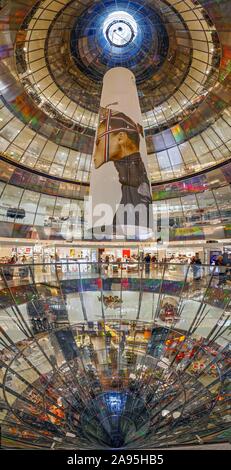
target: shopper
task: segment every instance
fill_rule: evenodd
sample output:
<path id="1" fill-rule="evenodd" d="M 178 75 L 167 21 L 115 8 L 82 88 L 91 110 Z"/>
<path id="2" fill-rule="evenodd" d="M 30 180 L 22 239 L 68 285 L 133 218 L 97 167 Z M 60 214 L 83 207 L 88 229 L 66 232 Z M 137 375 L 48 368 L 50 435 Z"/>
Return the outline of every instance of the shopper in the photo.
<path id="1" fill-rule="evenodd" d="M 201 279 L 201 266 L 202 264 L 199 255 L 199 253 L 195 253 L 195 257 L 194 255 L 191 259 L 191 263 L 190 264 L 192 265 L 193 275 L 194 280 L 198 280 L 197 281 Z"/>
<path id="2" fill-rule="evenodd" d="M 146 255 L 144 259 L 145 263 L 145 273 L 148 274 L 150 273 L 150 269 L 151 257 L 149 253 L 147 254 Z"/>
<path id="3" fill-rule="evenodd" d="M 6 280 L 12 280 L 14 276 L 14 269 L 12 265 L 15 265 L 17 262 L 17 256 L 15 255 L 11 257 L 8 263 L 8 265 L 7 267 L 3 269 L 4 275 Z"/>
<path id="4" fill-rule="evenodd" d="M 24 279 L 28 277 L 28 266 L 22 266 L 27 263 L 27 259 L 25 255 L 24 254 L 21 260 L 21 265 L 23 265 L 19 267 L 19 275 L 20 279 Z"/>
<path id="5" fill-rule="evenodd" d="M 55 258 L 52 254 L 50 257 L 50 264 L 51 262 L 50 270 L 51 268 L 51 273 L 55 273 L 56 271 Z"/>
<path id="6" fill-rule="evenodd" d="M 155 255 L 153 255 L 151 259 L 152 267 L 153 270 L 156 266 L 157 268 L 157 259 Z"/>
<path id="7" fill-rule="evenodd" d="M 110 260 L 109 256 L 107 255 L 106 254 L 105 261 L 105 272 L 108 273 L 109 266 Z"/>
<path id="8" fill-rule="evenodd" d="M 227 274 L 228 270 L 226 268 L 227 262 L 226 258 L 223 254 L 218 256 L 215 262 L 215 265 L 218 266 L 219 279 L 218 286 L 225 285 L 226 283 L 227 278 Z"/>

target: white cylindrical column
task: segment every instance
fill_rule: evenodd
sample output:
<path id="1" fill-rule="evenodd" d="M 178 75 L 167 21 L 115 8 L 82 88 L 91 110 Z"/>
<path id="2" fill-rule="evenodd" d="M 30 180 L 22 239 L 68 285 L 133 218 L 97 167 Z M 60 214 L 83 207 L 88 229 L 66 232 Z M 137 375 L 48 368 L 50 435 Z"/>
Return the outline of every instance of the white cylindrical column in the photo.
<path id="1" fill-rule="evenodd" d="M 100 106 L 98 128 L 96 134 L 93 156 L 93 166 L 90 183 L 90 195 L 92 199 L 93 221 L 93 228 L 95 233 L 106 232 L 108 238 L 114 238 L 137 239 L 146 239 L 152 237 L 152 200 L 147 165 L 147 153 L 142 122 L 142 118 L 134 75 L 130 70 L 120 67 L 109 70 L 104 77 Z"/>

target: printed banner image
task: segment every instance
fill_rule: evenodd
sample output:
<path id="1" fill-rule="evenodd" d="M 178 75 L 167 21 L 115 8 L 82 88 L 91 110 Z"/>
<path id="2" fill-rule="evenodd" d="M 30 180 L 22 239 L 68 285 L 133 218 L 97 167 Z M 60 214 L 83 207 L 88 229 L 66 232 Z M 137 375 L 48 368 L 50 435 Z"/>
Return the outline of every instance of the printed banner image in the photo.
<path id="1" fill-rule="evenodd" d="M 140 124 L 133 121 L 130 117 L 123 113 L 112 109 L 101 108 L 99 115 L 99 123 L 93 156 L 95 172 L 103 166 L 107 166 L 108 162 L 113 162 L 113 174 L 111 164 L 105 169 L 104 174 L 106 174 L 108 179 L 114 180 L 116 174 L 120 195 L 120 199 L 112 193 L 109 198 L 113 212 L 113 227 L 126 225 L 140 227 L 138 226 L 149 227 L 149 208 L 152 203 L 152 199 L 149 181 L 140 146 L 141 139 L 144 139 L 143 128 Z M 96 187 L 92 189 L 92 196 L 93 200 L 97 200 Z M 120 203 L 115 211 L 115 201 Z M 127 206 L 125 212 L 123 206 Z"/>

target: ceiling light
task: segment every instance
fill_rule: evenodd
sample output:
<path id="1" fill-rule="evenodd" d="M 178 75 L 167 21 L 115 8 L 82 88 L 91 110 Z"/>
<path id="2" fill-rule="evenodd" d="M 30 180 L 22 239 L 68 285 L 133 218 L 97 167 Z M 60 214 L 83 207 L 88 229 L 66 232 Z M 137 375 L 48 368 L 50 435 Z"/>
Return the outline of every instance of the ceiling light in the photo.
<path id="1" fill-rule="evenodd" d="M 137 34 L 137 24 L 133 16 L 128 13 L 124 11 L 117 11 L 108 15 L 103 25 L 103 33 L 105 37 L 111 45 L 118 47 L 123 47 L 127 45 L 134 40 Z"/>

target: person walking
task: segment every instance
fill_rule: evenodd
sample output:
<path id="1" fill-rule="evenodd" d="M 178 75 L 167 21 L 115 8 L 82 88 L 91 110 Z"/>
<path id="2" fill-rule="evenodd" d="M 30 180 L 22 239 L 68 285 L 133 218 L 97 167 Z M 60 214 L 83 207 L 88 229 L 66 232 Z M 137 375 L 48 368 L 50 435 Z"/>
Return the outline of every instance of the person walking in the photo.
<path id="1" fill-rule="evenodd" d="M 110 261 L 110 259 L 108 255 L 106 255 L 105 260 L 105 266 L 104 264 L 105 273 L 108 274 L 109 267 Z"/>

